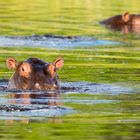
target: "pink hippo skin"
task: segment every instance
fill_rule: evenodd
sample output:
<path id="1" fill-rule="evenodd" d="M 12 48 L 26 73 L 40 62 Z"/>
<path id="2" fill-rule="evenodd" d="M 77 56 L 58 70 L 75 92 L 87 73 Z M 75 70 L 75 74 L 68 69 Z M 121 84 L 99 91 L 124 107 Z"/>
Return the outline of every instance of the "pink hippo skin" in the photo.
<path id="1" fill-rule="evenodd" d="M 55 90 L 59 89 L 59 84 L 57 72 L 64 64 L 64 60 L 61 58 L 56 59 L 55 61 L 51 63 L 45 62 L 40 59 L 36 58 L 30 58 L 22 62 L 18 62 L 13 58 L 9 58 L 6 60 L 6 64 L 9 69 L 14 70 L 14 73 L 10 80 L 9 79 L 8 89 L 14 89 L 33 90 Z"/>
<path id="2" fill-rule="evenodd" d="M 129 12 L 125 12 L 125 13 L 121 15 L 117 15 L 102 21 L 100 23 L 110 28 L 116 30 L 124 32 L 122 33 L 127 33 L 131 32 L 140 33 L 140 15 L 138 14 L 129 14 Z"/>

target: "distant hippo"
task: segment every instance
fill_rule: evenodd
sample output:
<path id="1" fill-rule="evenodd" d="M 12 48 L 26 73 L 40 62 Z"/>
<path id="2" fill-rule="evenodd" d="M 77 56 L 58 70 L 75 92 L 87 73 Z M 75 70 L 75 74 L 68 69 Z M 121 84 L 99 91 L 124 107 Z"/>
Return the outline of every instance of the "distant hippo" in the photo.
<path id="1" fill-rule="evenodd" d="M 59 85 L 58 76 L 56 72 L 58 70 L 64 65 L 64 61 L 63 58 L 57 58 L 54 62 L 50 63 L 42 61 L 41 59 L 35 58 L 30 58 L 22 62 L 18 62 L 13 58 L 9 58 L 6 60 L 6 64 L 8 68 L 13 70 L 15 71 L 13 75 L 9 81 L 8 88 L 9 89 L 14 89 L 33 90 L 54 90 L 59 89 Z"/>
<path id="2" fill-rule="evenodd" d="M 121 15 L 117 15 L 102 21 L 100 23 L 110 28 L 116 30 L 124 32 L 122 33 L 127 33 L 131 32 L 140 33 L 140 15 L 138 14 L 129 14 L 129 12 L 125 12 L 125 13 Z"/>

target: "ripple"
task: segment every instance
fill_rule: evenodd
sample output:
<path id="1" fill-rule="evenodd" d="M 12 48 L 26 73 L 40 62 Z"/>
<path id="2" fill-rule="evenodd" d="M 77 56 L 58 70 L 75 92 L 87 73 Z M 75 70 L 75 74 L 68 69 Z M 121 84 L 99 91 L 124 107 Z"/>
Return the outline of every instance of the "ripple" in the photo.
<path id="1" fill-rule="evenodd" d="M 4 80 L 0 80 L 0 103 L 1 101 L 0 108 L 0 119 L 8 119 L 8 121 L 11 117 L 13 120 L 19 120 L 27 117 L 29 120 L 32 119 L 39 119 L 49 117 L 54 117 L 66 115 L 76 113 L 77 111 L 72 108 L 65 106 L 64 107 L 65 103 L 80 104 L 86 105 L 99 104 L 119 102 L 118 100 L 107 100 L 103 99 L 99 100 L 98 99 L 92 100 L 94 99 L 89 99 L 69 97 L 64 97 L 63 99 L 63 94 L 92 94 L 107 93 L 116 95 L 117 94 L 133 93 L 134 91 L 133 89 L 113 84 L 106 84 L 87 82 L 62 82 L 61 85 L 61 90 L 59 91 L 32 91 L 12 90 L 8 90 L 6 89 L 8 82 Z"/>
<path id="2" fill-rule="evenodd" d="M 49 117 L 60 116 L 72 113 L 74 113 L 74 110 L 70 108 L 66 107 L 56 106 L 50 106 L 34 105 L 22 105 L 14 104 L 16 105 L 9 104 L 11 105 L 0 105 L 0 115 L 1 117 L 5 116 L 20 117 L 22 116 L 27 117 Z"/>
<path id="3" fill-rule="evenodd" d="M 32 35 L 34 36 L 19 36 L 15 37 L 5 36 L 0 36 L 0 46 L 7 46 L 11 47 L 16 46 L 21 46 L 40 47 L 56 48 L 59 49 L 69 48 L 82 47 L 100 46 L 109 45 L 116 45 L 121 44 L 120 42 L 108 40 L 98 40 L 92 37 L 84 36 L 57 36 L 45 35 L 41 36 L 37 35 Z"/>
<path id="4" fill-rule="evenodd" d="M 99 83 L 85 82 L 63 82 L 65 83 L 61 83 L 62 89 L 63 91 L 64 89 L 64 92 L 68 94 L 75 93 L 85 93 L 89 94 L 104 93 L 115 94 L 119 94 L 132 93 L 135 91 L 132 88 L 126 87 L 121 86 L 113 84 L 103 84 Z"/>

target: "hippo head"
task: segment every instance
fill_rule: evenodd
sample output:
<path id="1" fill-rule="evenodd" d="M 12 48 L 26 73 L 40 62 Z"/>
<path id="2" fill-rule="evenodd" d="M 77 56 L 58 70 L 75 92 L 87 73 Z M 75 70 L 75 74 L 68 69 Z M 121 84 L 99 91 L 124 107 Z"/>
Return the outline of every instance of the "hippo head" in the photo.
<path id="1" fill-rule="evenodd" d="M 125 13 L 121 15 L 117 15 L 102 21 L 100 23 L 105 25 L 116 26 L 114 25 L 119 26 L 129 24 L 131 21 L 131 14 L 130 16 L 129 12 L 125 12 Z"/>
<path id="2" fill-rule="evenodd" d="M 14 70 L 14 74 L 13 75 L 9 81 L 8 88 L 11 89 L 16 89 L 33 90 L 52 90 L 59 89 L 59 87 L 57 71 L 58 70 L 64 65 L 64 60 L 61 58 L 56 59 L 55 61 L 50 63 L 42 61 L 41 59 L 35 58 L 30 58 L 22 62 L 18 62 L 13 58 L 9 58 L 6 60 L 6 64 L 9 69 Z"/>
<path id="3" fill-rule="evenodd" d="M 121 15 L 117 15 L 109 18 L 100 22 L 102 24 L 106 26 L 106 27 L 115 31 L 120 31 L 126 34 L 131 33 L 129 32 L 140 33 L 140 15 L 138 14 L 130 14 L 127 12 L 125 12 L 125 13 Z"/>

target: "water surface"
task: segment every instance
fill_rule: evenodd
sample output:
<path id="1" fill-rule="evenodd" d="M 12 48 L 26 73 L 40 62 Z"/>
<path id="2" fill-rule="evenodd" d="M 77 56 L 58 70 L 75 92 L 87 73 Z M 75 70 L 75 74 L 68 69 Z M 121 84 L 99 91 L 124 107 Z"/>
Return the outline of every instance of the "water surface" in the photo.
<path id="1" fill-rule="evenodd" d="M 15 47 L 19 46 L 24 47 L 26 46 L 31 47 L 44 47 L 49 48 L 66 49 L 72 49 L 78 47 L 85 47 L 98 46 L 113 45 L 117 45 L 121 44 L 120 42 L 108 40 L 102 40 L 96 39 L 92 37 L 84 36 L 58 36 L 44 35 L 40 36 L 38 35 L 34 35 L 32 36 L 23 36 L 11 37 L 1 36 L 0 39 L 1 44 L 0 45 L 0 46 L 4 47 L 3 46 L 11 47 L 9 46 Z"/>
<path id="2" fill-rule="evenodd" d="M 83 140 L 87 139 L 96 140 L 140 139 L 140 111 L 139 104 L 140 100 L 139 96 L 140 74 L 140 38 L 139 34 L 130 33 L 126 35 L 119 31 L 115 32 L 106 28 L 99 24 L 100 21 L 114 15 L 120 14 L 128 11 L 131 13 L 139 13 L 139 9 L 140 1 L 122 0 L 124 1 L 96 0 L 93 1 L 89 0 L 66 0 L 27 0 L 7 0 L 9 1 L 0 0 L 0 34 L 2 38 L 0 40 L 0 79 L 6 79 L 10 78 L 13 72 L 8 70 L 5 65 L 5 61 L 7 57 L 15 57 L 19 62 L 30 57 L 38 57 L 46 61 L 52 62 L 57 57 L 64 57 L 65 61 L 65 65 L 63 69 L 58 72 L 62 83 L 70 85 L 74 83 L 72 86 L 78 86 L 79 92 L 73 88 L 67 92 L 63 92 L 57 95 L 57 97 L 47 97 L 47 94 L 40 95 L 27 92 L 23 93 L 8 92 L 0 91 L 0 107 L 6 110 L 1 110 L 0 123 L 0 139 L 5 140 L 13 140 L 20 139 L 32 140 L 36 139 L 40 140 L 44 140 L 48 139 L 53 140 L 65 139 L 70 140 L 76 139 Z M 40 44 L 35 42 L 24 42 L 24 48 L 18 41 L 20 40 L 8 40 L 9 38 L 3 41 L 3 37 L 21 37 L 37 35 L 41 36 L 47 34 L 54 36 L 81 36 L 93 38 L 99 40 L 107 40 L 123 43 L 118 45 L 106 44 L 99 44 L 96 46 L 89 44 L 85 41 L 85 46 L 82 44 L 75 44 L 74 48 L 69 49 L 68 41 L 64 42 L 55 42 L 55 47 L 50 43 L 51 48 L 46 48 Z M 89 86 L 87 83 L 95 83 Z M 30 47 L 32 43 L 34 43 L 34 46 Z M 63 50 L 64 45 L 67 49 Z M 94 88 L 87 90 L 90 87 Z"/>

